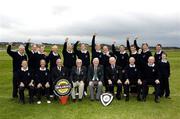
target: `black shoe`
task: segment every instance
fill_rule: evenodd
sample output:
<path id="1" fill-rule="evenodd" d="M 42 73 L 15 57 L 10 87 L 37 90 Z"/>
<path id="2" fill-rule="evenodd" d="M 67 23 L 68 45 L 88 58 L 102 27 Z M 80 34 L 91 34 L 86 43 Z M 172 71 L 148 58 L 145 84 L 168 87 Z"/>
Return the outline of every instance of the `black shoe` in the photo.
<path id="1" fill-rule="evenodd" d="M 82 100 L 83 99 L 79 99 L 80 103 Z"/>
<path id="2" fill-rule="evenodd" d="M 34 102 L 34 100 L 33 99 L 29 99 L 29 104 L 33 104 Z"/>
<path id="3" fill-rule="evenodd" d="M 73 99 L 73 102 L 76 103 L 76 99 Z"/>
<path id="4" fill-rule="evenodd" d="M 171 99 L 171 97 L 169 96 L 165 96 L 166 99 Z"/>
<path id="5" fill-rule="evenodd" d="M 13 95 L 13 98 L 18 98 L 18 95 Z"/>
<path id="6" fill-rule="evenodd" d="M 120 95 L 116 95 L 116 98 L 119 100 L 121 100 L 121 96 Z"/>
<path id="7" fill-rule="evenodd" d="M 125 101 L 129 101 L 129 96 L 126 96 Z"/>
<path id="8" fill-rule="evenodd" d="M 25 100 L 19 100 L 20 105 L 21 104 L 25 104 Z"/>
<path id="9" fill-rule="evenodd" d="M 146 98 L 143 98 L 142 101 L 145 102 L 146 102 Z"/>
<path id="10" fill-rule="evenodd" d="M 156 103 L 160 103 L 160 101 L 157 97 L 155 100 Z"/>

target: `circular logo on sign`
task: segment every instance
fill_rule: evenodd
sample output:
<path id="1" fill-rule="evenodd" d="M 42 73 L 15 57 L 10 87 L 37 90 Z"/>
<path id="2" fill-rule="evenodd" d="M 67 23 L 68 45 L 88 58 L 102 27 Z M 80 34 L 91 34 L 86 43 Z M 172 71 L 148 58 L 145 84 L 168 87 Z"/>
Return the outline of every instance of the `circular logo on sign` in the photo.
<path id="1" fill-rule="evenodd" d="M 62 96 L 69 95 L 71 91 L 71 84 L 68 80 L 64 79 L 59 79 L 61 80 L 57 81 L 56 85 L 54 87 L 54 93 L 58 96 Z"/>

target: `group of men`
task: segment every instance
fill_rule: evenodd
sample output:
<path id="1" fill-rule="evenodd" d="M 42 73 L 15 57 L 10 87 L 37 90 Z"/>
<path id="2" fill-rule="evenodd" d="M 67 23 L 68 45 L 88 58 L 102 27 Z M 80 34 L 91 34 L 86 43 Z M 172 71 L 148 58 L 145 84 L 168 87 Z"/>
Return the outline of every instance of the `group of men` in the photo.
<path id="1" fill-rule="evenodd" d="M 167 59 L 167 55 L 162 49 L 161 43 L 156 45 L 156 51 L 153 57 L 147 43 L 143 43 L 142 47 L 138 47 L 137 42 L 137 37 L 134 41 L 134 45 L 130 45 L 128 37 L 127 40 L 127 50 L 129 51 L 129 55 L 126 51 L 126 47 L 124 45 L 120 45 L 118 50 L 116 49 L 115 42 L 113 42 L 112 47 L 112 51 L 110 51 L 108 46 L 101 47 L 101 45 L 95 43 L 96 34 L 94 34 L 92 40 L 92 46 L 91 50 L 92 54 L 92 60 L 90 60 L 90 54 L 87 49 L 87 45 L 83 43 L 80 44 L 80 48 L 78 48 L 79 40 L 73 45 L 69 42 L 67 37 L 63 47 L 62 53 L 64 61 L 63 62 L 58 51 L 58 45 L 53 45 L 49 54 L 44 51 L 45 47 L 43 45 L 31 44 L 31 50 L 29 50 L 30 42 L 27 42 L 25 46 L 20 45 L 18 51 L 11 51 L 11 45 L 12 44 L 8 45 L 7 52 L 12 58 L 13 64 L 13 92 L 12 96 L 15 98 L 19 96 L 19 101 L 24 104 L 25 102 L 24 90 L 27 88 L 29 92 L 29 103 L 33 103 L 35 95 L 37 98 L 37 104 L 41 104 L 41 97 L 45 95 L 47 99 L 47 103 L 51 103 L 51 96 L 57 97 L 53 93 L 54 86 L 59 79 L 68 79 L 72 84 L 72 89 L 71 94 L 73 102 L 80 101 L 87 95 L 87 90 L 89 86 L 90 98 L 91 101 L 100 99 L 100 96 L 104 91 L 103 85 L 105 88 L 105 92 L 112 93 L 119 101 L 124 95 L 126 101 L 129 101 L 129 93 L 137 94 L 137 101 L 145 101 L 148 94 L 149 85 L 154 87 L 155 102 L 158 103 L 160 97 L 164 96 L 169 99 L 170 97 L 169 81 L 170 73 L 170 65 Z"/>

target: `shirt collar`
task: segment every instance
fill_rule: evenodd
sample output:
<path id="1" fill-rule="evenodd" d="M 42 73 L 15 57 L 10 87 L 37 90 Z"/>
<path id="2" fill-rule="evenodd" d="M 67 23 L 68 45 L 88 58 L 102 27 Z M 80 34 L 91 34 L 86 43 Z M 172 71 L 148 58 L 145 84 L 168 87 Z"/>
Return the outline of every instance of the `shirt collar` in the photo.
<path id="1" fill-rule="evenodd" d="M 135 67 L 135 64 L 129 64 L 129 67 Z"/>
<path id="2" fill-rule="evenodd" d="M 82 53 L 87 53 L 87 50 L 83 50 L 85 51 L 81 50 Z"/>
<path id="3" fill-rule="evenodd" d="M 72 53 L 74 52 L 70 51 L 67 50 L 68 53 Z"/>
<path id="4" fill-rule="evenodd" d="M 21 56 L 24 56 L 24 52 L 22 55 L 18 50 L 18 54 Z"/>
<path id="5" fill-rule="evenodd" d="M 61 67 L 57 66 L 57 69 L 60 70 L 63 68 L 60 66 Z"/>
<path id="6" fill-rule="evenodd" d="M 106 53 L 102 53 L 105 55 L 109 56 L 109 51 Z"/>
<path id="7" fill-rule="evenodd" d="M 131 53 L 133 54 L 137 54 L 137 51 L 133 52 Z"/>
<path id="8" fill-rule="evenodd" d="M 96 50 L 96 52 L 101 53 L 103 51 L 99 50 Z"/>
<path id="9" fill-rule="evenodd" d="M 21 71 L 25 71 L 24 72 L 28 70 L 28 66 L 25 70 L 22 66 L 21 68 Z"/>
<path id="10" fill-rule="evenodd" d="M 148 62 L 148 66 L 150 67 L 154 67 L 155 66 L 154 62 L 153 64 L 149 64 Z"/>
<path id="11" fill-rule="evenodd" d="M 125 51 L 121 52 L 119 53 L 121 54 L 125 54 L 127 52 Z"/>
<path id="12" fill-rule="evenodd" d="M 53 52 L 51 53 L 55 56 L 58 56 L 58 53 Z"/>
<path id="13" fill-rule="evenodd" d="M 161 50 L 158 52 L 155 53 L 157 54 L 161 54 L 162 51 Z"/>
<path id="14" fill-rule="evenodd" d="M 45 71 L 46 69 L 46 68 L 45 66 L 43 70 L 40 66 L 40 71 Z"/>
<path id="15" fill-rule="evenodd" d="M 142 52 L 145 53 L 151 50 L 148 49 L 145 51 Z"/>
<path id="16" fill-rule="evenodd" d="M 161 62 L 166 63 L 167 63 L 167 60 L 165 59 L 163 60 L 162 58 Z"/>

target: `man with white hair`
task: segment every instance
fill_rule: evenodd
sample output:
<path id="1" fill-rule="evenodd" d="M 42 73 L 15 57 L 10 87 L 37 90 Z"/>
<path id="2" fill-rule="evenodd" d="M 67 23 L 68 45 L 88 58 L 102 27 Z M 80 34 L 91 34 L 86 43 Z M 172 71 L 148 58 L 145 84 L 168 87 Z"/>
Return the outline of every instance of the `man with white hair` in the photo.
<path id="1" fill-rule="evenodd" d="M 77 47 L 80 42 L 81 41 L 77 41 L 74 45 L 74 51 L 78 58 L 82 60 L 82 65 L 86 67 L 87 70 L 90 64 L 90 54 L 88 50 L 87 49 L 86 45 L 83 43 L 81 43 L 80 48 L 80 49 L 79 51 Z M 87 96 L 87 89 L 88 83 L 87 85 L 87 80 L 83 83 L 85 83 L 84 91 L 84 95 Z M 88 70 L 87 71 L 88 73 Z"/>
<path id="2" fill-rule="evenodd" d="M 146 97 L 148 93 L 148 85 L 150 85 L 154 86 L 155 92 L 155 102 L 158 103 L 159 103 L 160 87 L 160 82 L 159 77 L 160 79 L 159 72 L 159 71 L 156 65 L 155 64 L 155 58 L 152 56 L 151 56 L 148 58 L 148 62 L 143 72 L 143 101 L 146 101 Z"/>
<path id="3" fill-rule="evenodd" d="M 116 65 L 116 59 L 114 57 L 110 57 L 109 60 L 110 65 L 106 68 L 106 78 L 108 83 L 109 91 L 110 93 L 114 94 L 114 87 L 117 86 L 117 90 L 116 97 L 119 101 L 121 99 L 122 85 L 122 72 L 120 67 Z"/>
<path id="4" fill-rule="evenodd" d="M 95 87 L 97 87 L 96 100 L 99 100 L 100 96 L 102 93 L 104 79 L 104 75 L 103 66 L 101 65 L 99 65 L 99 60 L 98 58 L 94 58 L 93 60 L 93 64 L 89 66 L 88 73 L 89 88 L 90 90 L 90 98 L 92 102 L 94 99 L 94 91 Z"/>
<path id="5" fill-rule="evenodd" d="M 137 90 L 137 100 L 140 101 L 141 101 L 142 93 L 141 94 L 142 90 L 142 82 L 141 77 L 142 77 L 139 69 L 136 65 L 135 63 L 135 59 L 134 57 L 130 57 L 129 60 L 129 65 L 126 66 L 125 71 L 125 76 L 124 87 L 124 91 L 126 95 L 126 101 L 129 101 L 129 90 L 130 86 L 135 86 Z"/>
<path id="6" fill-rule="evenodd" d="M 58 52 L 58 46 L 57 45 L 53 45 L 51 49 L 51 51 L 48 56 L 49 57 L 47 57 L 50 63 L 50 70 L 51 72 L 53 68 L 57 66 L 56 64 L 56 60 L 60 58 L 61 58 Z"/>
<path id="7" fill-rule="evenodd" d="M 87 73 L 86 72 L 86 67 L 82 66 L 82 61 L 81 59 L 77 59 L 76 62 L 76 66 L 73 67 L 71 72 L 70 79 L 72 82 L 73 86 L 71 94 L 73 101 L 74 102 L 76 102 L 76 95 L 75 97 L 76 90 L 75 92 L 76 87 L 78 87 L 79 93 L 79 101 L 81 101 L 83 97 L 84 86 L 84 82 L 86 78 Z"/>
<path id="8" fill-rule="evenodd" d="M 17 92 L 18 94 L 18 88 L 17 75 L 17 71 L 21 69 L 21 64 L 23 60 L 27 60 L 27 56 L 24 54 L 25 50 L 25 47 L 22 45 L 21 44 L 18 48 L 18 51 L 12 51 L 11 48 L 11 44 L 9 44 L 7 48 L 7 53 L 12 57 L 13 69 L 13 91 L 12 96 L 13 98 L 17 98 L 18 97 Z"/>

